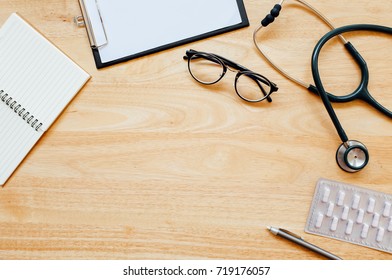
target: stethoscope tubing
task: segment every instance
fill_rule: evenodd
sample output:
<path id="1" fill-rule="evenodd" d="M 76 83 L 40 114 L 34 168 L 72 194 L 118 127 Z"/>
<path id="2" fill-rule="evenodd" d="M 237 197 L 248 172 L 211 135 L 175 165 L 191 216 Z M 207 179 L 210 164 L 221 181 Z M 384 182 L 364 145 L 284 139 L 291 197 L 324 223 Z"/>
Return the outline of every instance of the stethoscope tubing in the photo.
<path id="1" fill-rule="evenodd" d="M 326 91 L 321 80 L 318 65 L 320 52 L 323 46 L 332 38 L 341 34 L 354 31 L 372 31 L 392 34 L 392 28 L 384 26 L 367 24 L 354 24 L 333 29 L 323 36 L 316 45 L 313 52 L 311 62 L 313 79 L 318 92 L 330 117 L 333 122 L 342 142 L 347 142 L 348 138 L 338 119 L 330 101 L 331 97 Z M 347 101 L 353 99 L 358 93 L 362 93 L 359 97 L 363 99 L 367 98 L 367 102 L 371 105 L 382 111 L 391 117 L 392 113 L 374 100 L 368 93 L 367 87 L 369 75 L 366 63 L 360 55 L 349 42 L 344 45 L 354 57 L 361 68 L 362 74 L 362 79 L 359 88 L 353 93 L 347 97 Z M 368 94 L 363 94 L 364 90 Z"/>

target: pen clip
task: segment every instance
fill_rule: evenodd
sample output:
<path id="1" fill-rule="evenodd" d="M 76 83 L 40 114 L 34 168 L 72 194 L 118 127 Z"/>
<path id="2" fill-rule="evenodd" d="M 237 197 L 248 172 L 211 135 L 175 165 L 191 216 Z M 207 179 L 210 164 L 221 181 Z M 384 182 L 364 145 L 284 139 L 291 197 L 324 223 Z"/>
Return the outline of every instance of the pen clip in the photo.
<path id="1" fill-rule="evenodd" d="M 283 229 L 280 228 L 279 230 L 286 233 L 287 234 L 288 234 L 299 239 L 303 240 L 304 239 L 300 236 L 294 233 L 287 230 Z"/>

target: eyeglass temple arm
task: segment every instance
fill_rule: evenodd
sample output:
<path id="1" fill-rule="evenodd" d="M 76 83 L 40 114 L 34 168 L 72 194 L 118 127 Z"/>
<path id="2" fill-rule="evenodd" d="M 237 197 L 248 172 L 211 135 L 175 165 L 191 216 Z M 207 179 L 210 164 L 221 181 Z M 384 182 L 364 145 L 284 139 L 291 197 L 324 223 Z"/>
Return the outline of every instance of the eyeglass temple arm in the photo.
<path id="1" fill-rule="evenodd" d="M 264 96 L 267 96 L 267 100 L 268 102 L 272 102 L 272 98 L 267 94 L 270 94 L 277 91 L 278 89 L 278 87 L 273 82 L 269 82 L 269 83 L 265 81 L 256 75 L 248 75 L 248 77 L 252 78 L 257 84 L 262 92 L 263 92 Z M 266 92 L 264 88 L 261 84 L 262 83 L 268 85 L 266 86 L 271 86 L 271 92 L 269 93 Z"/>
<path id="2" fill-rule="evenodd" d="M 228 66 L 237 70 L 244 71 L 250 71 L 249 69 L 243 66 L 228 59 L 218 55 L 210 53 L 207 53 L 213 57 L 219 58 L 221 60 Z M 192 49 L 186 51 L 186 55 L 182 58 L 185 60 L 189 58 L 189 56 L 199 53 L 199 52 Z M 210 57 L 203 56 L 202 58 L 207 59 L 213 62 L 217 62 L 212 59 L 208 58 Z"/>
<path id="3" fill-rule="evenodd" d="M 268 102 L 272 102 L 272 98 L 269 96 L 268 95 L 268 94 L 265 90 L 260 83 L 259 79 L 258 81 L 257 79 L 256 81 L 261 91 L 263 92 L 264 96 L 267 96 L 267 98 L 266 98 Z"/>
<path id="4" fill-rule="evenodd" d="M 230 60 L 218 55 L 214 55 L 223 61 L 226 65 L 233 68 L 237 70 L 244 71 L 251 71 L 251 70 L 241 65 Z"/>

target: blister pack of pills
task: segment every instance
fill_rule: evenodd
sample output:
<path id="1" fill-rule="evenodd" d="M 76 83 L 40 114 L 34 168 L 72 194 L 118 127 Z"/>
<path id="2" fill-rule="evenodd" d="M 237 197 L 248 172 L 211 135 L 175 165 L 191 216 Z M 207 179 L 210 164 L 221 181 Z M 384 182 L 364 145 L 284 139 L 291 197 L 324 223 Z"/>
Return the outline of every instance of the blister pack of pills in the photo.
<path id="1" fill-rule="evenodd" d="M 320 179 L 317 183 L 305 229 L 306 232 L 336 239 L 356 244 L 391 253 L 392 253 L 392 195 L 371 190 L 352 185 L 325 179 Z"/>

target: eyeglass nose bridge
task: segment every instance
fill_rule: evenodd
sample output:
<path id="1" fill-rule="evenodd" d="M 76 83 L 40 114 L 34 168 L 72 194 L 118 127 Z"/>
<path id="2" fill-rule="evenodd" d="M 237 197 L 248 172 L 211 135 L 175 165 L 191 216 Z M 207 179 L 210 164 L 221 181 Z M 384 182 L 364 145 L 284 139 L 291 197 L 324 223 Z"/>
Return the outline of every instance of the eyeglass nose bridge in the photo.
<path id="1" fill-rule="evenodd" d="M 225 65 L 226 67 L 224 68 L 227 68 L 230 72 L 235 73 L 242 72 L 240 71 L 232 68 L 232 67 Z"/>

